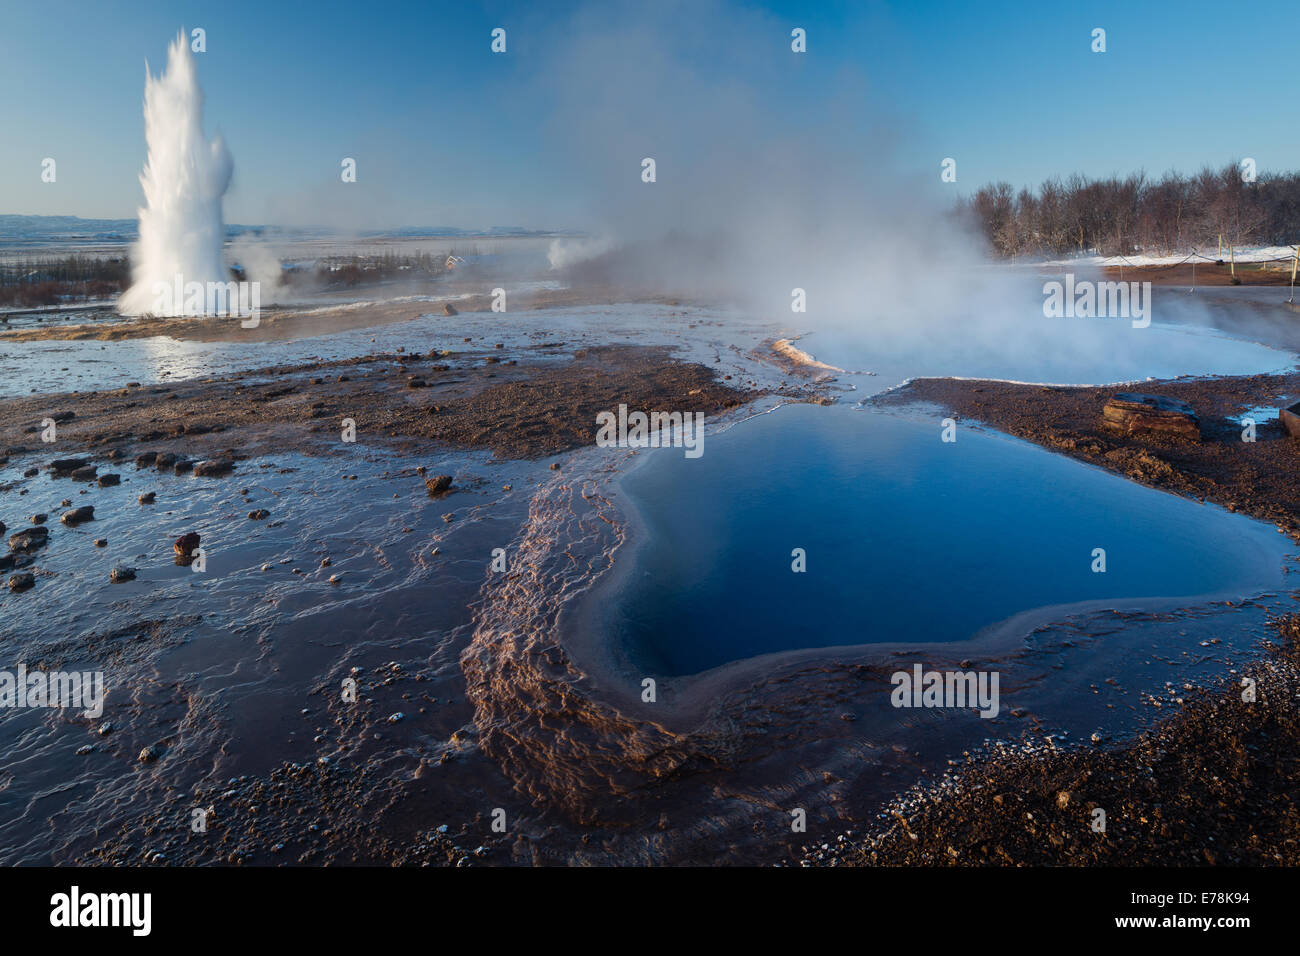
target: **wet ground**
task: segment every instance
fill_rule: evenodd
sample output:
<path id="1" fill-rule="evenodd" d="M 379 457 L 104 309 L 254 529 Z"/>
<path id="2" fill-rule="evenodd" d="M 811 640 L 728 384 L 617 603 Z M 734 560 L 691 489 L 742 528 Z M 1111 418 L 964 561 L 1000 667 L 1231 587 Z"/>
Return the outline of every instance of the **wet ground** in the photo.
<path id="1" fill-rule="evenodd" d="M 46 512 L 51 542 L 35 555 L 36 586 L 0 597 L 0 647 L 11 662 L 105 671 L 109 703 L 99 720 L 61 711 L 7 711 L 0 720 L 0 858 L 7 862 L 764 863 L 801 861 L 805 846 L 872 824 L 882 804 L 990 739 L 1067 742 L 1097 735 L 1115 747 L 1173 708 L 1184 691 L 1261 658 L 1269 619 L 1293 602 L 1284 582 L 1264 582 L 1247 598 L 1142 610 L 1073 609 L 985 647 L 929 647 L 925 664 L 1000 669 L 1007 708 L 992 721 L 964 711 L 898 710 L 889 706 L 889 673 L 918 659 L 915 648 L 889 647 L 886 658 L 844 650 L 734 663 L 680 693 L 668 682 L 657 704 L 597 654 L 603 633 L 569 631 L 575 600 L 622 560 L 630 526 L 619 479 L 641 453 L 588 447 L 594 406 L 630 394 L 649 406 L 707 402 L 711 425 L 745 430 L 775 406 L 814 397 L 844 406 L 801 413 L 894 415 L 851 407 L 898 380 L 802 369 L 770 353 L 771 340 L 794 333 L 787 324 L 685 305 L 584 306 L 547 311 L 350 319 L 340 332 L 260 343 L 161 339 L 0 342 L 5 390 L 1 503 L 9 534 Z M 209 479 L 134 464 L 141 449 L 197 460 L 230 455 L 234 473 Z M 1283 354 L 1209 340 L 1199 372 L 1216 372 L 1215 354 L 1270 372 Z M 82 454 L 122 482 L 108 487 L 49 475 L 49 459 Z M 203 535 L 204 569 L 176 564 L 171 541 L 188 530 Z M 96 520 L 66 528 L 57 516 L 89 502 Z M 814 335 L 799 343 L 832 364 L 870 370 L 822 349 Z M 359 441 L 342 442 L 340 415 L 355 406 Z M 52 448 L 41 440 L 41 419 L 65 413 Z M 452 475 L 453 492 L 431 497 L 425 478 Z M 807 811 L 807 833 L 791 831 L 791 810 Z M 111 583 L 113 566 L 134 567 L 134 581 Z M 205 810 L 206 832 L 193 829 L 194 810 Z M 344 699 L 345 679 L 356 681 L 356 702 Z"/>

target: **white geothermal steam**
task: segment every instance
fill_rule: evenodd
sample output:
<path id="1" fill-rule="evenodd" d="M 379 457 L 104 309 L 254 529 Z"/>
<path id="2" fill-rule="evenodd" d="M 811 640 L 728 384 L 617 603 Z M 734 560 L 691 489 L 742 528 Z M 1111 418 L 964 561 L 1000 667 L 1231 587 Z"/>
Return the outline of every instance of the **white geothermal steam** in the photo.
<path id="1" fill-rule="evenodd" d="M 139 231 L 132 258 L 132 285 L 120 298 L 117 309 L 124 314 L 182 315 L 195 313 L 179 296 L 160 293 L 163 288 L 174 289 L 179 275 L 183 285 L 229 282 L 223 262 L 224 230 L 221 201 L 232 177 L 232 158 L 221 137 L 206 140 L 202 127 L 203 96 L 198 81 L 194 58 L 182 34 L 170 45 L 166 70 L 155 79 L 146 65 L 144 108 L 147 160 L 140 177 L 146 205 L 138 211 Z"/>

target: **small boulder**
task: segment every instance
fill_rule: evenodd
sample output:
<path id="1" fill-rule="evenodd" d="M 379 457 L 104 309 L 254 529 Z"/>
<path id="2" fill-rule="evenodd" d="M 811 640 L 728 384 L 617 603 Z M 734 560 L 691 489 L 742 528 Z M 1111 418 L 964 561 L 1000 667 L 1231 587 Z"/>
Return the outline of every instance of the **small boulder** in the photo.
<path id="1" fill-rule="evenodd" d="M 425 480 L 426 487 L 430 495 L 439 495 L 447 493 L 452 488 L 453 478 L 449 475 L 438 475 Z"/>
<path id="2" fill-rule="evenodd" d="M 75 525 L 82 522 L 94 520 L 94 506 L 83 506 L 64 513 L 61 517 L 62 524 L 71 525 Z"/>
<path id="3" fill-rule="evenodd" d="M 214 459 L 198 462 L 194 467 L 193 472 L 196 477 L 217 477 L 229 475 L 234 469 L 234 463 L 228 459 Z"/>
<path id="4" fill-rule="evenodd" d="M 112 583 L 123 583 L 136 579 L 136 573 L 135 569 L 122 566 L 113 568 L 110 574 L 110 579 Z"/>
<path id="5" fill-rule="evenodd" d="M 120 484 L 120 475 L 115 473 L 108 473 L 98 476 L 98 485 L 101 487 L 115 486 Z"/>
<path id="6" fill-rule="evenodd" d="M 248 515 L 249 519 L 254 520 L 262 520 L 268 518 L 270 514 L 268 510 L 264 509 L 256 509 L 249 512 Z"/>
<path id="7" fill-rule="evenodd" d="M 1164 396 L 1140 393 L 1118 393 L 1107 402 L 1102 411 L 1102 425 L 1108 429 L 1130 435 L 1164 435 L 1196 442 L 1200 441 L 1199 421 L 1191 406 L 1184 402 Z"/>
<path id="8" fill-rule="evenodd" d="M 43 526 L 37 526 L 19 531 L 9 537 L 8 542 L 9 546 L 12 551 L 23 553 L 30 553 L 47 544 L 49 535 L 48 529 Z"/>
<path id="9" fill-rule="evenodd" d="M 97 473 L 97 467 L 93 465 L 88 465 L 75 469 L 71 474 L 73 481 L 90 481 L 95 480 Z"/>
<path id="10" fill-rule="evenodd" d="M 443 310 L 445 315 L 452 316 L 459 314 L 457 309 L 450 303 L 444 303 Z"/>
<path id="11" fill-rule="evenodd" d="M 62 477 L 83 467 L 89 464 L 90 459 L 84 458 L 73 458 L 71 459 L 57 459 L 50 462 L 48 468 L 54 475 L 54 477 Z"/>
<path id="12" fill-rule="evenodd" d="M 174 550 L 177 555 L 183 558 L 190 558 L 194 551 L 200 546 L 201 536 L 196 532 L 189 532 L 175 539 L 174 546 Z"/>
<path id="13" fill-rule="evenodd" d="M 29 572 L 21 572 L 11 576 L 8 580 L 8 586 L 11 591 L 16 592 L 21 592 L 29 589 L 34 586 L 35 580 L 34 575 Z"/>

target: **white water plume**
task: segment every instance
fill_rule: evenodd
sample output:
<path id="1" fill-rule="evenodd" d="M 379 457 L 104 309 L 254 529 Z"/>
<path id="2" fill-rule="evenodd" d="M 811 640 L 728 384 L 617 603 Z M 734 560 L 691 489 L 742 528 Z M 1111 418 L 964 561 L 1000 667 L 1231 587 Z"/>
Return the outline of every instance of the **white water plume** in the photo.
<path id="1" fill-rule="evenodd" d="M 148 156 L 140 178 L 146 205 L 139 210 L 139 235 L 132 254 L 132 285 L 119 300 L 118 309 L 123 314 L 181 315 L 188 314 L 178 297 L 160 297 L 156 287 L 172 285 L 180 275 L 183 283 L 224 283 L 230 280 L 223 262 L 224 227 L 221 201 L 231 179 L 234 162 L 220 135 L 208 141 L 202 129 L 203 96 L 198 81 L 195 60 L 182 33 L 169 47 L 167 68 L 155 78 L 146 66 L 144 110 Z"/>

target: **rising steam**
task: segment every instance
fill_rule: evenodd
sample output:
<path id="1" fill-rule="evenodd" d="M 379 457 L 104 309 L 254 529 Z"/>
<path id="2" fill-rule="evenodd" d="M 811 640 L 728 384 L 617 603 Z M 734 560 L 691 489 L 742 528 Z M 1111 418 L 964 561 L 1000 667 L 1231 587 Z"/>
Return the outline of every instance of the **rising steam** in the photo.
<path id="1" fill-rule="evenodd" d="M 144 111 L 148 158 L 140 177 L 146 205 L 138 211 L 139 229 L 132 256 L 132 285 L 117 302 L 122 314 L 184 315 L 182 302 L 177 299 L 160 306 L 155 284 L 172 285 L 179 274 L 185 283 L 228 282 L 222 254 L 224 237 L 222 199 L 232 177 L 232 158 L 221 137 L 206 140 L 202 126 L 203 95 L 198 83 L 195 60 L 182 34 L 169 46 L 167 67 L 159 77 L 152 77 L 146 64 Z"/>

